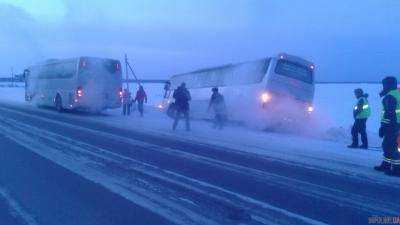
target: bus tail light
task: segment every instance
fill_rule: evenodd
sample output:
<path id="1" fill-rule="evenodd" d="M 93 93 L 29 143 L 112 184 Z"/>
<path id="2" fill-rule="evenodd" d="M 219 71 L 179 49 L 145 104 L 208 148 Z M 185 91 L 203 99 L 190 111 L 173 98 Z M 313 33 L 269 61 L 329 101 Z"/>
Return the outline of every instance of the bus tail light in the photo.
<path id="1" fill-rule="evenodd" d="M 121 67 L 120 64 L 121 63 L 116 63 L 115 65 L 116 71 L 119 71 Z"/>
<path id="2" fill-rule="evenodd" d="M 120 88 L 119 89 L 118 93 L 120 98 L 124 97 L 123 96 L 123 92 L 122 87 Z"/>

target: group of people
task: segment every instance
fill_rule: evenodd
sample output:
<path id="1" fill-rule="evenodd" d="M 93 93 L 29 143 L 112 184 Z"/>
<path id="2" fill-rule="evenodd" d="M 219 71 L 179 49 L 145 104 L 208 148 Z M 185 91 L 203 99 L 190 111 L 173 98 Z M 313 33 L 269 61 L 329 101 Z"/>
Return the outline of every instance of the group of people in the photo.
<path id="1" fill-rule="evenodd" d="M 173 93 L 173 97 L 175 101 L 170 107 L 174 111 L 173 115 L 174 119 L 173 126 L 173 130 L 176 130 L 178 124 L 180 119 L 183 118 L 185 119 L 186 130 L 190 132 L 190 125 L 189 110 L 190 110 L 189 103 L 190 99 L 191 101 L 191 96 L 189 91 L 186 87 L 186 83 L 182 83 Z M 210 98 L 208 106 L 208 110 L 213 109 L 215 117 L 214 118 L 214 128 L 222 129 L 226 120 L 227 116 L 225 101 L 223 95 L 219 91 L 217 87 L 213 87 L 212 90 L 212 94 Z"/>
<path id="2" fill-rule="evenodd" d="M 400 123 L 400 92 L 397 87 L 397 78 L 389 76 L 383 79 L 382 82 L 383 89 L 380 93 L 380 97 L 382 98 L 382 104 L 381 125 L 379 131 L 379 136 L 383 139 L 382 143 L 383 155 L 382 163 L 378 166 L 373 167 L 375 170 L 384 172 L 389 175 L 400 176 L 400 152 L 397 141 L 399 133 Z M 359 148 L 368 149 L 368 140 L 366 130 L 366 122 L 371 113 L 371 109 L 367 99 L 368 95 L 363 92 L 363 90 L 358 88 L 354 90 L 355 97 L 357 98 L 357 102 L 353 109 L 354 123 L 351 131 L 352 137 L 352 144 L 347 147 L 352 148 Z M 358 139 L 359 133 L 361 137 L 361 145 L 359 145 Z"/>
<path id="3" fill-rule="evenodd" d="M 191 130 L 190 125 L 190 119 L 189 114 L 190 108 L 189 101 L 191 101 L 191 95 L 188 89 L 186 88 L 186 84 L 182 83 L 178 88 L 174 90 L 173 95 L 175 102 L 169 106 L 173 113 L 174 120 L 173 125 L 173 130 L 176 130 L 180 119 L 182 118 L 185 120 L 186 130 L 189 131 Z M 213 127 L 221 129 L 223 128 L 227 117 L 226 107 L 224 98 L 217 87 L 213 87 L 212 90 L 212 95 L 211 95 L 208 107 L 208 111 L 213 110 L 215 115 Z M 147 103 L 147 95 L 142 85 L 140 85 L 138 90 L 134 99 L 132 99 L 130 91 L 127 89 L 124 90 L 122 94 L 122 114 L 125 116 L 129 116 L 131 112 L 132 105 L 137 102 L 137 106 L 141 117 L 144 113 L 144 103 Z M 171 85 L 170 82 L 166 82 L 164 89 L 164 98 L 168 98 L 170 94 L 170 89 Z"/>
<path id="4" fill-rule="evenodd" d="M 144 113 L 144 103 L 147 103 L 147 95 L 142 85 L 140 85 L 135 97 L 133 100 L 130 92 L 129 89 L 125 89 L 122 93 L 122 114 L 125 116 L 129 116 L 131 112 L 132 107 L 137 101 L 137 107 L 141 117 L 143 117 Z"/>
<path id="5" fill-rule="evenodd" d="M 382 80 L 382 84 L 383 88 L 380 94 L 382 101 L 382 106 L 381 125 L 379 131 L 379 136 L 384 139 L 382 143 L 383 155 L 383 159 L 381 165 L 373 167 L 375 170 L 384 172 L 389 175 L 400 176 L 400 152 L 397 142 L 400 126 L 400 92 L 397 87 L 397 78 L 389 76 Z M 353 91 L 357 101 L 353 109 L 354 124 L 351 131 L 352 137 L 352 143 L 347 147 L 354 148 L 368 149 L 368 140 L 366 130 L 366 126 L 367 120 L 371 114 L 371 108 L 368 101 L 368 95 L 362 89 L 358 88 Z M 191 95 L 184 82 L 180 86 L 173 91 L 174 103 L 170 104 L 169 108 L 170 114 L 174 119 L 172 129 L 175 131 L 181 118 L 185 119 L 186 131 L 191 131 L 189 114 L 190 108 Z M 213 110 L 214 114 L 214 120 L 213 127 L 222 129 L 227 119 L 227 111 L 224 98 L 217 87 L 211 89 L 212 93 L 208 105 L 208 111 Z M 142 85 L 140 85 L 138 90 L 134 99 L 132 100 L 129 90 L 125 89 L 122 96 L 123 108 L 123 115 L 130 115 L 132 104 L 138 102 L 138 110 L 141 116 L 143 116 L 143 106 L 147 101 L 147 95 Z M 167 82 L 164 88 L 164 98 L 169 97 L 171 84 Z M 359 134 L 361 137 L 361 145 L 359 145 Z"/>

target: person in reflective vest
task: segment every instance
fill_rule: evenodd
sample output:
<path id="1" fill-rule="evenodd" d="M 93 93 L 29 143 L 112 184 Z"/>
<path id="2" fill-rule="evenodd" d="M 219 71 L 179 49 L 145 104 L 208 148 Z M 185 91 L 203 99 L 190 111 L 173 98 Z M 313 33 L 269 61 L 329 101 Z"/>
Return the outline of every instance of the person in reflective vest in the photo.
<path id="1" fill-rule="evenodd" d="M 357 99 L 357 101 L 353 109 L 353 111 L 354 123 L 351 131 L 352 137 L 352 144 L 347 147 L 352 148 L 360 148 L 367 149 L 368 147 L 368 140 L 366 130 L 366 124 L 367 120 L 370 115 L 371 111 L 370 106 L 367 99 L 368 98 L 368 94 L 364 94 L 363 90 L 359 88 L 354 90 L 354 93 Z M 361 136 L 361 141 L 362 143 L 360 147 L 358 137 L 359 133 Z"/>
<path id="2" fill-rule="evenodd" d="M 382 171 L 389 175 L 400 176 L 400 153 L 398 148 L 397 139 L 399 130 L 400 116 L 400 92 L 397 88 L 397 79 L 394 77 L 387 77 L 382 80 L 383 89 L 380 95 L 382 97 L 382 108 L 383 106 L 381 121 L 381 126 L 379 130 L 379 136 L 384 139 L 382 143 L 383 155 L 383 160 L 380 166 L 376 166 L 374 170 Z"/>

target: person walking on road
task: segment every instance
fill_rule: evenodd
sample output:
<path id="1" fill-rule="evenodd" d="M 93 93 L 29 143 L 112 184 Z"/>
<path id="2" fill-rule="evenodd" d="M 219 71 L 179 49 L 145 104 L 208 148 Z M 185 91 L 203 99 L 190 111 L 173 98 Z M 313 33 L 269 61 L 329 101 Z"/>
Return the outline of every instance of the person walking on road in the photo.
<path id="1" fill-rule="evenodd" d="M 400 176 L 400 153 L 398 147 L 397 140 L 399 131 L 400 115 L 400 92 L 397 88 L 397 78 L 389 76 L 382 80 L 383 89 L 379 96 L 383 97 L 382 102 L 383 107 L 381 121 L 381 126 L 379 130 L 379 136 L 383 139 L 382 143 L 383 155 L 383 160 L 381 165 L 373 167 L 375 170 L 382 171 L 389 175 Z"/>
<path id="2" fill-rule="evenodd" d="M 170 95 L 171 83 L 170 81 L 166 81 L 164 85 L 164 99 L 168 98 Z"/>
<path id="3" fill-rule="evenodd" d="M 176 112 L 174 121 L 173 126 L 173 131 L 174 129 L 175 131 L 181 116 L 183 115 L 184 118 L 186 123 L 186 131 L 190 131 L 189 109 L 189 101 L 191 100 L 191 96 L 189 91 L 187 90 L 186 85 L 187 84 L 183 83 L 174 91 L 173 96 L 174 100 L 175 98 L 175 104 Z"/>
<path id="4" fill-rule="evenodd" d="M 223 129 L 226 119 L 227 116 L 226 107 L 225 101 L 223 95 L 219 93 L 219 91 L 217 87 L 213 87 L 215 88 L 212 88 L 212 94 L 209 102 L 208 111 L 209 111 L 212 107 L 215 114 L 214 123 L 214 128 L 216 128 Z"/>
<path id="5" fill-rule="evenodd" d="M 122 113 L 124 116 L 128 116 L 130 115 L 131 107 L 131 94 L 129 90 L 128 89 L 124 89 L 122 97 L 122 103 L 123 109 Z"/>
<path id="6" fill-rule="evenodd" d="M 140 116 L 143 117 L 144 111 L 144 103 L 147 103 L 147 95 L 142 85 L 140 85 L 135 97 L 134 102 L 136 102 L 137 100 L 138 106 L 138 111 L 140 112 Z"/>
<path id="7" fill-rule="evenodd" d="M 358 148 L 367 149 L 368 147 L 368 140 L 366 130 L 366 124 L 367 120 L 370 115 L 371 111 L 370 106 L 367 99 L 369 94 L 365 94 L 362 89 L 358 88 L 353 91 L 357 100 L 353 110 L 354 123 L 351 131 L 352 139 L 352 144 L 347 147 L 352 148 Z M 361 135 L 361 140 L 362 144 L 363 145 L 359 146 L 359 137 L 358 139 L 359 134 Z"/>

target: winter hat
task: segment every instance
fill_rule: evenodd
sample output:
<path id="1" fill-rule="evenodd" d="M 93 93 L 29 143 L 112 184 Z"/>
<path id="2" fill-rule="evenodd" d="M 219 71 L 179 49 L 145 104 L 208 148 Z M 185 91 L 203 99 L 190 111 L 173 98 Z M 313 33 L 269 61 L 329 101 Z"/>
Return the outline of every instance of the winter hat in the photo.
<path id="1" fill-rule="evenodd" d="M 387 76 L 389 77 L 385 77 L 382 81 L 382 85 L 383 83 L 384 88 L 390 90 L 397 89 L 397 80 L 396 78 L 392 76 Z"/>
<path id="2" fill-rule="evenodd" d="M 385 77 L 382 81 L 383 89 L 380 94 L 381 98 L 382 97 L 388 93 L 389 91 L 397 89 L 397 80 L 396 78 L 392 76 L 387 76 L 389 77 Z"/>
<path id="3" fill-rule="evenodd" d="M 363 90 L 360 88 L 358 88 L 354 90 L 354 93 L 358 96 L 362 96 L 363 94 Z"/>

